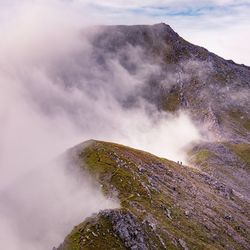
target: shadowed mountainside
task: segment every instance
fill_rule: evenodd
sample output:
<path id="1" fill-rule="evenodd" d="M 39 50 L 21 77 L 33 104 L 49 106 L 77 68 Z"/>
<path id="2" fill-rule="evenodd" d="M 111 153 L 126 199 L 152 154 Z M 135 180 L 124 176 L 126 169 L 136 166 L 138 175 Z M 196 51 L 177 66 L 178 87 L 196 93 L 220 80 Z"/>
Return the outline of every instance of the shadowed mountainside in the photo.
<path id="1" fill-rule="evenodd" d="M 228 139 L 249 141 L 250 117 L 249 111 L 250 99 L 250 68 L 244 65 L 237 65 L 233 61 L 224 59 L 210 52 L 204 48 L 194 45 L 186 41 L 175 32 L 167 25 L 162 23 L 150 26 L 141 25 L 133 26 L 108 26 L 96 28 L 90 40 L 95 49 L 93 57 L 102 65 L 108 64 L 108 58 L 117 57 L 122 66 L 130 72 L 135 72 L 140 65 L 137 65 L 129 55 L 130 48 L 139 48 L 142 59 L 152 64 L 156 64 L 160 66 L 160 70 L 154 72 L 145 80 L 145 84 L 137 88 L 134 94 L 123 101 L 128 105 L 132 105 L 141 97 L 153 103 L 160 109 L 166 111 L 175 112 L 180 109 L 190 111 L 192 117 L 200 123 L 207 126 L 214 136 L 221 139 Z"/>

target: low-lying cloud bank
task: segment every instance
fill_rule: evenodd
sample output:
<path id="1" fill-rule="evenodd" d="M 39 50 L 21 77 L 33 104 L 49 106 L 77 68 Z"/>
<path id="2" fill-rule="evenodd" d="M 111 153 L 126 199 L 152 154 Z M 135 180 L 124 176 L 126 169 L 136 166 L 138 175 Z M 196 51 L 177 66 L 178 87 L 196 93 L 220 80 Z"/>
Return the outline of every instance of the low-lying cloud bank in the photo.
<path id="1" fill-rule="evenodd" d="M 69 166 L 64 166 L 65 162 L 59 160 L 41 165 L 34 170 L 27 174 L 22 176 L 18 181 L 1 191 L 0 198 L 1 202 L 0 211 L 1 224 L 0 229 L 1 246 L 5 249 L 17 250 L 22 249 L 31 250 L 35 249 L 39 250 L 50 249 L 54 246 L 58 246 L 62 242 L 64 237 L 73 229 L 73 227 L 81 222 L 87 217 L 104 209 L 119 208 L 119 202 L 111 200 L 104 197 L 100 187 L 97 187 L 90 177 L 79 172 L 77 168 L 71 167 L 69 172 Z"/>
<path id="2" fill-rule="evenodd" d="M 0 163 L 1 167 L 0 188 L 0 225 L 1 246 L 6 249 L 48 249 L 59 243 L 70 229 L 92 213 L 101 209 L 117 207 L 118 203 L 105 199 L 99 189 L 86 178 L 78 180 L 64 171 L 63 163 L 48 163 L 66 149 L 78 143 L 91 138 L 116 142 L 149 151 L 155 154 L 175 160 L 185 160 L 184 147 L 193 141 L 200 139 L 200 134 L 186 113 L 180 113 L 177 117 L 158 111 L 154 105 L 137 95 L 139 89 L 151 75 L 158 74 L 160 69 L 157 64 L 145 60 L 141 48 L 129 47 L 114 56 L 107 53 L 102 59 L 89 40 L 95 31 L 88 29 L 83 29 L 86 21 L 71 9 L 68 10 L 66 3 L 57 1 L 27 1 L 24 5 L 14 6 L 13 17 L 3 16 L 0 28 L 4 33 L 4 38 L 0 42 L 0 81 L 1 85 L 0 102 Z M 120 62 L 126 57 L 126 63 L 133 66 L 130 70 Z"/>

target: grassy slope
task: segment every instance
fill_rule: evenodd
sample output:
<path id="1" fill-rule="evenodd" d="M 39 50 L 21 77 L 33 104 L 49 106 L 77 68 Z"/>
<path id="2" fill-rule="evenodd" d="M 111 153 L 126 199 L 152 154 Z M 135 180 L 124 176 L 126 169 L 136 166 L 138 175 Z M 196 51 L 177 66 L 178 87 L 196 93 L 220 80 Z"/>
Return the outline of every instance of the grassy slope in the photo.
<path id="1" fill-rule="evenodd" d="M 234 154 L 238 156 L 240 160 L 244 163 L 248 171 L 250 171 L 250 144 L 243 143 L 239 143 L 237 144 L 230 144 L 228 145 L 231 150 L 232 150 Z"/>
<path id="2" fill-rule="evenodd" d="M 73 250 L 88 249 L 92 250 L 101 249 L 121 249 L 121 250 L 125 249 L 123 243 L 114 233 L 112 227 L 111 221 L 103 216 L 97 216 L 95 217 L 89 218 L 85 221 L 74 228 L 70 235 L 66 238 L 64 244 L 57 250 L 66 249 Z"/>
<path id="3" fill-rule="evenodd" d="M 183 240 L 190 249 L 231 249 L 246 249 L 249 244 L 249 227 L 245 223 L 246 217 L 235 207 L 238 197 L 224 198 L 223 193 L 204 181 L 205 176 L 198 171 L 183 167 L 171 161 L 157 157 L 148 153 L 116 144 L 97 141 L 93 141 L 85 145 L 78 146 L 76 150 L 72 151 L 79 166 L 89 172 L 102 186 L 103 191 L 106 196 L 120 198 L 121 208 L 134 214 L 140 223 L 144 221 L 154 229 L 146 231 L 151 241 L 151 245 L 157 247 L 154 249 L 182 249 L 181 243 Z M 76 227 L 66 239 L 61 249 L 100 249 L 98 244 L 103 245 L 103 249 L 124 249 L 124 246 L 111 227 L 112 222 L 99 215 L 93 217 Z M 198 158 L 206 158 L 210 156 L 208 152 L 203 152 Z M 234 219 L 225 219 L 225 214 L 234 214 Z M 111 232 L 107 239 L 103 235 L 107 230 Z M 88 227 L 92 227 L 90 235 L 86 238 Z M 99 225 L 98 233 L 94 230 Z M 109 245 L 110 241 L 114 245 Z"/>

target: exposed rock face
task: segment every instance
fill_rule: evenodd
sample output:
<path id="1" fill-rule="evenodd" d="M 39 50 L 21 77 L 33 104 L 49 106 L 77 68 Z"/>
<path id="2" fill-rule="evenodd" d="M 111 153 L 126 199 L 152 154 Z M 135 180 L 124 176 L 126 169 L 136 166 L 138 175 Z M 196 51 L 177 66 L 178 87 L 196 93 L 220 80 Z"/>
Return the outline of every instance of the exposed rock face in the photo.
<path id="1" fill-rule="evenodd" d="M 102 211 L 98 214 L 94 220 L 90 220 L 86 223 L 84 223 L 76 230 L 82 234 L 77 243 L 75 245 L 81 249 L 94 249 L 100 244 L 96 242 L 101 240 L 102 249 L 112 249 L 112 243 L 105 240 L 108 234 L 111 236 L 111 240 L 117 241 L 118 243 L 116 249 L 130 249 L 137 250 L 158 249 L 150 246 L 150 242 L 148 237 L 147 232 L 146 226 L 141 223 L 133 214 L 126 209 L 118 209 L 114 210 L 106 210 Z M 67 242 L 67 240 L 57 249 L 72 249 L 72 242 Z M 87 236 L 83 233 L 85 228 L 87 228 L 86 230 Z"/>
<path id="2" fill-rule="evenodd" d="M 102 212 L 102 215 L 107 218 L 111 220 L 113 228 L 113 230 L 118 237 L 124 242 L 125 247 L 135 250 L 145 250 L 150 249 L 149 244 L 146 233 L 143 230 L 143 228 L 137 220 L 136 217 L 129 212 L 124 212 L 117 210 L 113 210 L 115 211 L 110 211 Z"/>

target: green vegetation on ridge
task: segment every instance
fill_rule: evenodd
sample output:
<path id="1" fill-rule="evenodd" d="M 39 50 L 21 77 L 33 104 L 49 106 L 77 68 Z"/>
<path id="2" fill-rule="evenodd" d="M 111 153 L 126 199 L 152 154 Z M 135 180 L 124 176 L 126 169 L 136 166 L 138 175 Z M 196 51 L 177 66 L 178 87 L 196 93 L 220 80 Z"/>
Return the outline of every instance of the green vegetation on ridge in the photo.
<path id="1" fill-rule="evenodd" d="M 116 230 L 118 225 L 125 222 L 122 218 L 130 213 L 136 218 L 136 223 L 141 225 L 142 235 L 147 235 L 144 243 L 150 245 L 152 249 L 183 249 L 184 245 L 192 249 L 225 249 L 229 243 L 235 249 L 242 249 L 240 244 L 234 240 L 226 230 L 232 221 L 227 221 L 223 218 L 225 211 L 232 209 L 223 198 L 214 191 L 212 186 L 205 184 L 202 176 L 197 170 L 193 170 L 145 152 L 137 150 L 117 144 L 98 141 L 93 141 L 75 152 L 79 152 L 77 156 L 84 171 L 88 171 L 94 179 L 98 181 L 102 187 L 104 194 L 108 197 L 120 199 L 121 208 L 116 211 L 123 214 L 119 219 L 115 219 L 111 216 L 106 217 L 101 213 L 87 220 L 75 228 L 65 240 L 60 250 L 86 249 L 98 249 L 100 244 L 106 247 L 102 249 L 124 249 L 125 245 L 124 238 Z M 232 222 L 233 231 L 245 236 L 245 231 L 236 232 L 236 228 L 244 228 L 242 222 Z M 211 156 L 208 151 L 204 151 L 197 156 L 201 161 Z M 129 240 L 133 239 L 133 226 Z M 105 213 L 112 214 L 111 210 Z"/>

